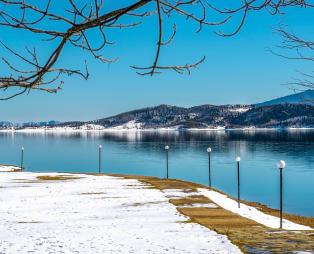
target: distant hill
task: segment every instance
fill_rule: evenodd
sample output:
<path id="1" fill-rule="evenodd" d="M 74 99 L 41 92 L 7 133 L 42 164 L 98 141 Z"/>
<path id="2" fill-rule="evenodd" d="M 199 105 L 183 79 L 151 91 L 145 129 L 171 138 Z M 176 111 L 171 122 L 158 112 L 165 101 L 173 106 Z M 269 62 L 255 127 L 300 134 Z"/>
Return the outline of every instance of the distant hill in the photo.
<path id="1" fill-rule="evenodd" d="M 198 129 L 237 128 L 264 128 L 309 127 L 314 128 L 314 90 L 308 90 L 304 92 L 253 105 L 214 105 L 208 104 L 187 108 L 168 105 L 162 105 L 134 110 L 113 116 L 87 122 L 79 121 L 66 122 L 60 123 L 56 121 L 42 122 L 32 122 L 21 124 L 15 124 L 8 122 L 0 122 L 0 129 L 23 129 L 27 128 L 36 129 L 58 129 L 97 130 L 109 129 L 116 130 L 145 129 Z"/>
<path id="2" fill-rule="evenodd" d="M 298 93 L 293 94 L 275 99 L 261 103 L 256 104 L 256 106 L 266 106 L 280 104 L 286 103 L 293 104 L 303 104 L 314 105 L 314 90 L 306 90 L 306 91 Z"/>
<path id="3" fill-rule="evenodd" d="M 314 106 L 310 105 L 302 104 L 293 104 L 283 103 L 281 104 L 272 105 L 266 106 L 255 106 L 246 112 L 245 112 L 230 120 L 230 125 L 233 126 L 242 127 L 253 126 L 261 128 L 282 128 L 293 127 L 300 128 L 307 127 L 314 128 Z"/>
<path id="4" fill-rule="evenodd" d="M 0 129 L 13 128 L 20 128 L 37 127 L 54 126 L 60 124 L 60 122 L 59 121 L 51 120 L 50 121 L 42 122 L 36 122 L 18 123 L 14 123 L 7 121 L 0 121 Z"/>
<path id="5" fill-rule="evenodd" d="M 225 120 L 236 116 L 241 112 L 249 110 L 252 106 L 244 105 L 224 105 L 220 106 L 210 105 L 205 105 L 188 108 L 165 105 L 159 105 L 159 106 L 140 109 L 120 114 L 115 116 L 88 122 L 86 123 L 89 124 L 99 125 L 106 128 L 139 129 L 173 128 L 179 129 L 202 128 L 214 128 L 227 125 L 229 122 Z"/>
<path id="6" fill-rule="evenodd" d="M 281 104 L 266 106 L 244 105 L 223 105 L 219 106 L 211 105 L 205 105 L 188 108 L 165 105 L 161 105 L 154 107 L 145 108 L 127 112 L 110 117 L 87 122 L 73 122 L 63 123 L 57 126 L 61 127 L 92 130 L 93 129 L 113 129 L 117 130 L 138 129 L 198 129 L 237 128 L 257 127 L 258 128 L 275 128 L 298 127 L 314 127 L 314 106 L 303 104 L 287 104 Z"/>
<path id="7" fill-rule="evenodd" d="M 10 122 L 6 121 L 0 121 L 0 128 L 9 128 L 13 127 L 14 124 Z"/>

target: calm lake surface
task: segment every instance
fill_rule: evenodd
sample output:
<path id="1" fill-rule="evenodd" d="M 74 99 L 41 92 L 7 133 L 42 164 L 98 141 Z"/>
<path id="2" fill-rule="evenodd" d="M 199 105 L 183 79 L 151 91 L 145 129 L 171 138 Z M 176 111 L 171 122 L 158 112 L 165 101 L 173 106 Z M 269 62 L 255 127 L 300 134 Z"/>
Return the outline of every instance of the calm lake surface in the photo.
<path id="1" fill-rule="evenodd" d="M 284 210 L 291 213 L 310 216 L 314 216 L 314 131 L 307 130 L 279 131 L 228 131 L 162 132 L 94 132 L 72 133 L 5 133 L 0 133 L 0 163 L 20 165 L 20 147 L 25 146 L 24 165 L 27 171 L 46 172 L 98 172 L 98 145 L 103 145 L 102 160 L 104 173 L 114 173 L 133 174 L 166 177 L 166 166 L 164 146 L 169 144 L 169 177 L 187 180 L 203 184 L 208 184 L 208 157 L 206 149 L 209 145 L 212 149 L 212 185 L 217 188 L 231 195 L 236 197 L 236 167 L 235 156 L 241 156 L 241 197 L 246 200 L 260 202 L 274 208 L 278 208 L 279 202 L 279 171 L 276 167 L 276 162 L 280 159 L 285 160 L 287 164 L 284 174 Z"/>

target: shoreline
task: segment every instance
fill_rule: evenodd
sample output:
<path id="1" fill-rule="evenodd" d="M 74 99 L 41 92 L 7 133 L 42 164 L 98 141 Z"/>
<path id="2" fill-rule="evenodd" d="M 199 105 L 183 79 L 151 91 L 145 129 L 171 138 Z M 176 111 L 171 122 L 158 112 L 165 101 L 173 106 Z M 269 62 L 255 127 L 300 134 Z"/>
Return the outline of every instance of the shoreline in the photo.
<path id="1" fill-rule="evenodd" d="M 122 177 L 127 178 L 133 179 L 152 178 L 150 179 L 168 180 L 165 178 L 160 178 L 155 176 L 135 175 L 137 174 L 132 175 L 128 174 L 118 174 L 110 173 L 106 174 L 102 173 L 84 172 L 71 172 L 53 171 L 49 172 L 35 171 L 24 171 L 19 167 L 14 165 L 4 164 L 0 164 L 0 173 L 20 173 L 20 172 L 32 174 L 71 174 L 78 175 L 82 174 L 87 175 L 102 175 Z M 279 213 L 279 209 L 273 208 L 266 205 L 260 202 L 247 200 L 245 199 L 241 199 L 240 202 L 246 205 L 252 206 L 271 215 L 278 216 Z M 173 178 L 169 178 L 169 179 L 186 183 L 191 185 L 198 186 L 198 188 L 212 190 L 226 196 L 230 199 L 236 201 L 236 198 L 231 196 L 227 193 L 226 193 L 221 190 L 214 187 L 209 188 L 208 186 L 199 183 Z M 283 212 L 283 218 L 298 218 L 302 220 L 313 220 L 313 224 L 312 222 L 311 225 L 314 229 L 314 216 L 303 215 L 289 212 Z M 13 170 L 9 170 L 10 167 Z M 3 170 L 1 169 L 6 168 Z"/>
<path id="2" fill-rule="evenodd" d="M 32 172 L 28 171 L 22 171 L 21 168 L 13 165 L 0 164 L 0 173 L 19 173 L 21 172 L 29 174 L 61 174 L 67 175 L 65 174 L 82 175 L 103 176 L 107 176 L 120 177 L 128 179 L 157 179 L 161 181 L 165 181 L 169 180 L 173 181 L 180 182 L 200 188 L 205 190 L 212 190 L 227 197 L 228 198 L 236 201 L 236 198 L 231 196 L 228 194 L 214 187 L 209 188 L 209 187 L 202 184 L 174 178 L 169 178 L 169 179 L 152 176 L 139 175 L 121 174 L 110 174 L 112 173 L 106 174 L 102 173 L 76 172 L 64 172 L 60 171 L 50 172 L 44 172 L 36 171 Z M 275 214 L 279 213 L 279 209 L 272 208 L 263 203 L 241 199 L 241 204 L 252 206 L 271 215 L 273 215 L 279 218 L 280 217 Z M 308 219 L 312 221 L 311 224 L 306 224 L 314 228 L 314 216 L 308 216 L 295 214 L 293 213 L 283 212 L 283 218 L 301 218 L 302 221 Z M 12 171 L 1 171 L 2 166 L 8 167 L 12 167 Z"/>
<path id="3" fill-rule="evenodd" d="M 87 129 L 65 128 L 60 128 L 36 128 L 14 129 L 0 129 L 0 133 L 89 133 L 87 132 L 94 133 L 119 133 L 128 132 L 132 133 L 137 132 L 161 132 L 159 133 L 168 132 L 227 132 L 239 131 L 248 132 L 264 132 L 285 131 L 313 131 L 314 127 L 301 127 L 271 128 L 243 127 L 245 128 L 191 128 L 187 129 L 173 128 L 167 128 L 145 129 L 117 129 L 113 128 L 97 129 Z"/>
<path id="4" fill-rule="evenodd" d="M 241 199 L 240 201 L 242 205 L 243 204 L 248 205 L 258 209 L 259 210 L 279 218 L 279 210 L 274 208 L 268 207 L 267 205 L 257 202 L 245 200 Z M 235 198 L 224 192 L 214 187 L 210 188 L 207 186 L 198 183 L 172 178 L 167 179 L 171 181 L 173 181 L 180 182 L 189 185 L 197 187 L 198 189 L 211 190 L 212 190 L 220 194 L 225 196 L 230 199 L 237 201 L 236 198 Z M 309 219 L 310 223 L 306 225 L 314 228 L 314 216 L 309 216 L 299 215 L 291 213 L 283 212 L 283 218 L 287 219 L 289 218 L 293 218 L 293 221 L 304 220 Z M 167 180 L 166 178 L 162 178 L 139 175 L 117 174 L 102 174 L 100 175 L 105 175 L 123 177 L 129 179 L 156 179 L 160 181 L 167 181 Z M 73 174 L 82 174 L 80 173 L 70 173 Z M 94 174 L 90 174 L 93 175 L 99 175 L 96 173 Z M 295 223 L 299 223 L 301 222 L 297 222 Z"/>

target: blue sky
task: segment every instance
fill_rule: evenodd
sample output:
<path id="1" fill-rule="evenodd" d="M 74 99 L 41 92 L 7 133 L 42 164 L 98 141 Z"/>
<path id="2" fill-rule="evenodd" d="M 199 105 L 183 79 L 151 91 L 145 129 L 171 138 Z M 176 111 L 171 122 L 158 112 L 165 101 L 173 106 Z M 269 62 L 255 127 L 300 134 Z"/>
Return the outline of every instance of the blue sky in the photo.
<path id="1" fill-rule="evenodd" d="M 300 10 L 292 9 L 287 11 L 286 15 L 274 17 L 262 12 L 248 16 L 247 22 L 239 34 L 231 38 L 222 38 L 213 33 L 217 28 L 204 29 L 201 33 L 195 34 L 196 26 L 184 20 L 177 20 L 178 32 L 173 44 L 162 51 L 161 58 L 161 63 L 170 64 L 184 64 L 188 62 L 195 61 L 206 55 L 206 62 L 197 70 L 193 70 L 191 75 L 180 75 L 170 72 L 166 72 L 161 75 L 143 77 L 136 74 L 129 66 L 150 64 L 153 60 L 157 34 L 154 18 L 145 20 L 143 25 L 132 29 L 111 31 L 109 35 L 115 44 L 104 49 L 103 53 L 107 56 L 119 57 L 117 62 L 109 65 L 100 63 L 80 50 L 68 47 L 59 61 L 68 66 L 82 66 L 86 58 L 89 64 L 90 79 L 86 81 L 77 77 L 64 78 L 65 84 L 62 90 L 57 94 L 48 94 L 41 92 L 33 92 L 8 101 L 0 101 L 0 120 L 19 122 L 45 120 L 91 120 L 138 108 L 163 104 L 168 104 L 187 107 L 197 105 L 208 104 L 254 103 L 293 93 L 283 83 L 287 82 L 297 75 L 296 70 L 311 71 L 311 64 L 299 61 L 289 61 L 275 56 L 268 52 L 266 48 L 275 48 L 279 43 L 281 38 L 272 30 L 282 23 L 287 24 L 291 30 L 306 36 L 313 34 L 313 26 L 314 18 L 313 11 L 305 9 Z M 27 46 L 38 46 L 42 56 L 47 55 L 53 48 L 48 44 L 39 44 L 38 40 L 28 34 L 0 28 L 0 32 L 3 36 L 2 41 L 16 49 Z M 225 31 L 231 30 L 236 23 L 232 22 L 225 27 Z M 6 55 L 5 49 L 0 48 L 1 55 Z"/>

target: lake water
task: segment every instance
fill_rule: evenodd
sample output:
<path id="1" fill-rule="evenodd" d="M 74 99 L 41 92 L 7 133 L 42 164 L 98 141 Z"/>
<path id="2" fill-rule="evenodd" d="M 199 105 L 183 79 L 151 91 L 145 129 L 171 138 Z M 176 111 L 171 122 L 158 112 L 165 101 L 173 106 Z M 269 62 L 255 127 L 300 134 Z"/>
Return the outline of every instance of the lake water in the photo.
<path id="1" fill-rule="evenodd" d="M 169 177 L 187 180 L 203 184 L 208 184 L 208 157 L 206 149 L 209 145 L 212 149 L 212 185 L 217 188 L 231 195 L 236 197 L 236 167 L 235 156 L 241 156 L 241 197 L 246 200 L 260 202 L 274 208 L 278 208 L 279 202 L 279 171 L 276 167 L 276 162 L 280 159 L 285 160 L 287 164 L 284 174 L 284 210 L 292 213 L 314 217 L 314 131 L 275 131 L 233 131 L 161 132 L 102 132 L 29 134 L 31 133 L 0 133 L 0 164 L 20 164 L 20 147 L 25 146 L 24 165 L 27 171 L 46 172 L 98 172 L 98 145 L 103 145 L 102 160 L 103 172 L 112 173 L 135 174 L 162 177 L 166 176 L 166 166 L 164 146 L 169 144 Z"/>

